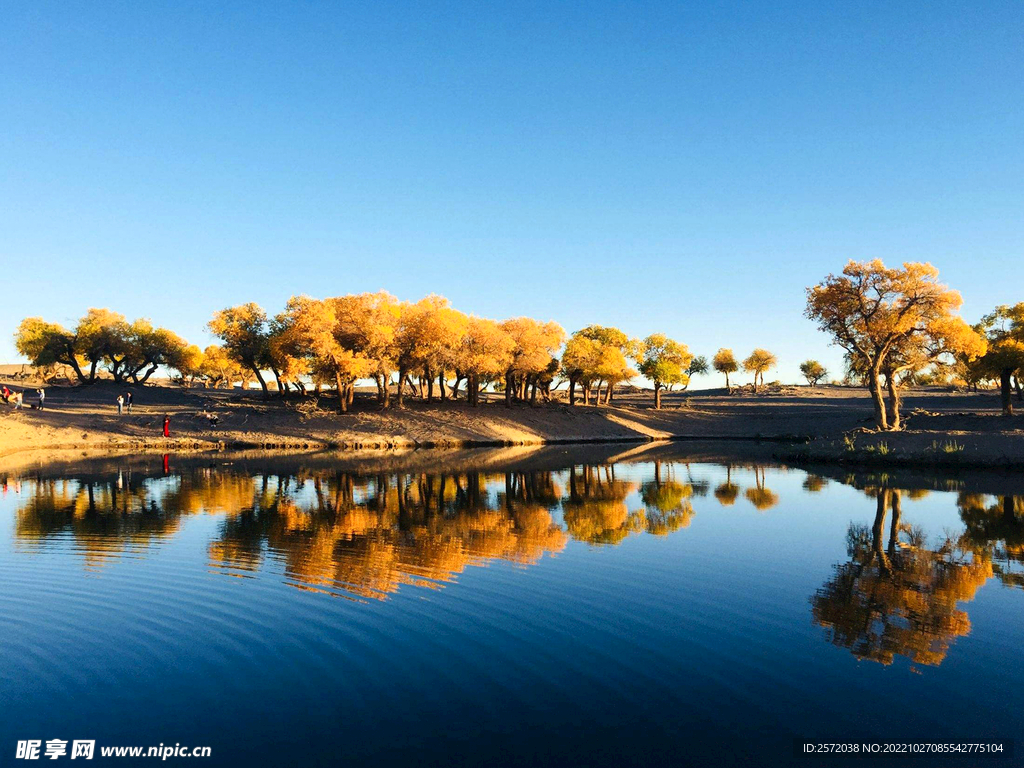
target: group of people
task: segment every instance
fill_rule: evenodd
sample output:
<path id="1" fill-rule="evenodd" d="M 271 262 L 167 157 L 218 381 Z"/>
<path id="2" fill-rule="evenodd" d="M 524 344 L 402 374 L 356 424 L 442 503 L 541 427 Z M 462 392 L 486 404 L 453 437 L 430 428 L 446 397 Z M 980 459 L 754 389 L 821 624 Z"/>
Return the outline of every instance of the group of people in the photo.
<path id="1" fill-rule="evenodd" d="M 134 401 L 134 397 L 132 391 L 128 391 L 122 394 L 118 394 L 116 401 L 118 416 L 124 413 L 131 414 Z M 170 415 L 165 415 L 163 422 L 163 437 L 170 437 Z"/>
<path id="2" fill-rule="evenodd" d="M 19 390 L 15 391 L 5 385 L 0 388 L 0 400 L 5 404 L 12 405 L 17 410 L 24 408 L 24 391 Z M 117 412 L 120 416 L 126 412 L 131 415 L 134 402 L 134 396 L 130 390 L 122 394 L 118 394 L 116 400 Z M 44 410 L 46 397 L 45 388 L 36 389 L 37 403 L 34 407 L 39 410 Z M 165 415 L 163 422 L 163 437 L 170 437 L 170 415 Z M 218 420 L 216 416 L 208 416 L 212 426 L 216 426 Z"/>
<path id="3" fill-rule="evenodd" d="M 12 391 L 8 386 L 4 385 L 0 391 L 0 399 L 5 404 L 12 405 L 17 410 L 24 408 L 24 391 L 20 390 L 16 391 Z M 45 404 L 45 391 L 42 387 L 36 390 L 37 398 L 38 398 L 36 408 L 43 411 Z"/>
<path id="4" fill-rule="evenodd" d="M 133 400 L 133 393 L 129 391 L 123 394 L 118 394 L 116 401 L 118 415 L 122 415 L 126 408 L 128 414 L 132 414 Z"/>

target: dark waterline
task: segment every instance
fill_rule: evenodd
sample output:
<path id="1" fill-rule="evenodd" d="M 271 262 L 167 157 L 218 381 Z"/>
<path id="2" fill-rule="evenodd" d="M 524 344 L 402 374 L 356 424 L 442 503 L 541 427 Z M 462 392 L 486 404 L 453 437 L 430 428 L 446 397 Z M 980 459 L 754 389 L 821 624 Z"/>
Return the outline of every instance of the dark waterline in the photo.
<path id="1" fill-rule="evenodd" d="M 741 460 L 694 461 L 681 446 L 481 451 L 420 456 L 412 463 L 371 459 L 347 465 L 329 458 L 114 459 L 0 480 L 0 688 L 3 704 L 0 751 L 13 758 L 18 739 L 95 739 L 98 745 L 201 745 L 213 748 L 203 765 L 332 765 L 353 763 L 439 765 L 577 764 L 834 765 L 792 756 L 794 741 L 974 742 L 1018 737 L 1024 675 L 1019 653 L 1024 624 L 1024 486 L 1016 477 L 809 472 Z M 912 765 L 974 765 L 973 758 L 917 758 Z"/>

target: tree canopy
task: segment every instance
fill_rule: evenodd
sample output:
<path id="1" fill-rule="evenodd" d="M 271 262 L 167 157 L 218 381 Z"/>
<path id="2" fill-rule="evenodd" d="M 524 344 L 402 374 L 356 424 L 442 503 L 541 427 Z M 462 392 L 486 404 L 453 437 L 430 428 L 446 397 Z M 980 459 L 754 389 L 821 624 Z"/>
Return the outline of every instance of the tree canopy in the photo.
<path id="1" fill-rule="evenodd" d="M 816 385 L 823 379 L 827 377 L 828 371 L 821 363 L 816 360 L 808 360 L 800 364 L 799 368 L 801 373 L 807 381 L 808 385 Z"/>
<path id="2" fill-rule="evenodd" d="M 687 369 L 693 358 L 686 345 L 675 341 L 662 334 L 652 334 L 643 340 L 640 346 L 639 361 L 639 371 L 654 383 L 654 402 L 656 410 L 661 407 L 661 390 L 664 386 L 688 382 L 690 374 Z"/>
<path id="3" fill-rule="evenodd" d="M 959 293 L 938 282 L 938 270 L 929 264 L 907 262 L 900 268 L 887 268 L 880 259 L 869 262 L 849 262 L 840 275 L 829 275 L 820 283 L 808 289 L 806 316 L 811 319 L 851 356 L 854 364 L 862 367 L 873 401 L 876 423 L 882 429 L 899 428 L 899 407 L 897 374 L 908 367 L 919 367 L 959 351 L 973 358 L 985 353 L 985 340 L 955 314 L 962 302 Z M 880 381 L 883 374 L 887 375 L 889 386 L 889 410 L 885 406 Z"/>
<path id="4" fill-rule="evenodd" d="M 712 361 L 712 366 L 716 371 L 725 375 L 727 389 L 731 389 L 729 378 L 730 374 L 737 372 L 739 367 L 731 349 L 725 348 L 721 348 L 715 354 Z"/>
<path id="5" fill-rule="evenodd" d="M 743 367 L 745 371 L 753 373 L 753 389 L 756 394 L 758 390 L 758 380 L 763 385 L 765 372 L 773 367 L 777 364 L 777 360 L 776 356 L 767 350 L 760 348 L 755 348 L 751 354 L 743 361 Z"/>

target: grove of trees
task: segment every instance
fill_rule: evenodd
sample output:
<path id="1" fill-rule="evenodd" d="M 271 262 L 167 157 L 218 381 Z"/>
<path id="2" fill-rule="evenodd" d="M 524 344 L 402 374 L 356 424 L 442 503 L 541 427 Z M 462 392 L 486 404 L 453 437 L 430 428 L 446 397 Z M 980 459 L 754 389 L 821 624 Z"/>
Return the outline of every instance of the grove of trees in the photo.
<path id="1" fill-rule="evenodd" d="M 720 372 L 731 392 L 731 376 L 742 370 L 750 374 L 755 395 L 778 360 L 772 352 L 758 347 L 740 362 L 729 348 L 720 348 L 711 359 L 691 353 L 686 345 L 657 332 L 639 340 L 614 327 L 590 325 L 568 336 L 559 324 L 521 316 L 499 321 L 465 314 L 436 294 L 414 302 L 404 302 L 384 291 L 326 298 L 294 297 L 273 317 L 253 302 L 217 310 L 206 327 L 221 342 L 202 349 L 143 318 L 132 321 L 109 309 L 91 309 L 70 329 L 37 317 L 24 319 L 15 333 L 17 351 L 42 370 L 64 367 L 77 382 L 90 385 L 101 375 L 119 383 L 144 384 L 160 369 L 176 371 L 182 384 L 220 387 L 257 382 L 268 397 L 272 388 L 282 397 L 327 387 L 337 392 L 339 411 L 348 411 L 358 381 L 374 381 L 380 407 L 403 406 L 408 395 L 428 401 L 458 399 L 463 392 L 470 405 L 476 407 L 485 388 L 502 393 L 506 403 L 550 401 L 553 388 L 568 384 L 568 404 L 610 404 L 619 386 L 641 374 L 653 383 L 653 406 L 660 409 L 663 390 L 686 389 L 694 376 Z M 880 430 L 901 428 L 901 389 L 910 383 L 953 379 L 969 386 L 998 381 L 1004 414 L 1012 414 L 1012 395 L 1024 400 L 1024 303 L 998 307 L 972 327 L 959 317 L 960 295 L 938 281 L 938 272 L 931 264 L 909 263 L 892 269 L 878 261 L 849 263 L 837 274 L 808 289 L 805 314 L 844 351 L 848 378 L 867 386 Z M 801 375 L 814 386 L 828 377 L 827 369 L 815 359 L 800 364 Z"/>
<path id="2" fill-rule="evenodd" d="M 504 394 L 505 403 L 549 401 L 556 379 L 568 383 L 568 400 L 574 406 L 579 392 L 585 404 L 611 404 L 616 387 L 644 372 L 656 381 L 655 405 L 660 408 L 662 388 L 689 384 L 690 376 L 707 373 L 706 359 L 693 356 L 685 345 L 659 334 L 637 341 L 617 328 L 591 325 L 567 337 L 561 325 L 521 316 L 499 321 L 463 314 L 442 297 L 432 294 L 415 303 L 403 302 L 385 292 L 326 298 L 293 297 L 282 312 L 272 316 L 254 302 L 215 311 L 206 328 L 221 342 L 202 350 L 163 328 L 154 328 L 147 320 L 126 321 L 123 316 L 105 309 L 91 309 L 71 330 L 36 317 L 23 320 L 15 335 L 17 350 L 41 369 L 67 365 L 80 384 L 94 383 L 102 370 L 119 383 L 143 384 L 161 367 L 177 372 L 181 383 L 218 387 L 257 382 L 268 397 L 272 388 L 281 396 L 329 387 L 337 391 L 339 411 L 348 411 L 357 381 L 375 381 L 379 405 L 402 407 L 410 393 L 427 401 L 457 399 L 463 391 L 470 405 L 478 406 L 480 393 L 486 386 Z"/>

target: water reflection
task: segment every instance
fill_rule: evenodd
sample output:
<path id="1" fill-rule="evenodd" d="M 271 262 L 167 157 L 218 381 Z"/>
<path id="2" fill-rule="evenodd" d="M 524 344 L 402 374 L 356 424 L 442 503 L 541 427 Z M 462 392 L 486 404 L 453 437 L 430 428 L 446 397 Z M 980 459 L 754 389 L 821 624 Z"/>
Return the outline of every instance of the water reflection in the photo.
<path id="1" fill-rule="evenodd" d="M 811 598 L 814 621 L 827 629 L 832 644 L 847 648 L 857 657 L 891 665 L 896 655 L 908 658 L 916 664 L 937 665 L 944 659 L 953 640 L 970 632 L 970 622 L 966 612 L 958 608 L 958 603 L 972 600 L 978 588 L 994 574 L 989 560 L 947 536 L 936 548 L 927 547 L 923 530 L 902 523 L 901 491 L 882 487 L 874 491 L 877 508 L 873 526 L 850 524 L 847 534 L 847 549 L 851 561 L 836 566 L 835 575 Z M 886 516 L 891 507 L 887 545 L 885 541 Z"/>
<path id="2" fill-rule="evenodd" d="M 152 473 L 129 464 L 73 477 L 0 480 L 3 493 L 16 492 L 14 546 L 21 553 L 74 550 L 92 573 L 121 558 L 141 557 L 179 533 L 188 516 L 210 515 L 213 532 L 204 540 L 206 564 L 216 573 L 239 578 L 277 577 L 297 589 L 351 598 L 384 600 L 405 586 L 440 588 L 467 570 L 501 560 L 525 568 L 564 551 L 572 540 L 596 547 L 616 546 L 631 536 L 665 536 L 715 520 L 712 510 L 727 517 L 788 507 L 783 503 L 813 493 L 818 503 L 834 488 L 844 490 L 856 514 L 845 528 L 846 559 L 834 565 L 831 575 L 816 569 L 814 582 L 825 581 L 810 597 L 810 618 L 829 642 L 861 659 L 888 665 L 903 657 L 919 668 L 941 664 L 957 640 L 972 631 L 967 606 L 990 578 L 1012 589 L 1024 587 L 1024 500 L 1015 494 L 995 496 L 965 491 L 960 481 L 903 479 L 887 475 L 800 474 L 787 479 L 785 470 L 754 464 L 694 464 L 676 460 L 631 463 L 597 462 L 537 469 L 366 472 L 296 465 L 286 470 L 248 469 L 231 465 L 190 466 L 171 473 L 166 462 Z M 904 502 L 924 500 L 934 489 L 955 505 L 963 530 L 937 533 L 906 521 Z M 870 499 L 870 511 L 862 508 L 863 493 Z"/>
<path id="3" fill-rule="evenodd" d="M 1008 586 L 1024 588 L 1024 572 L 1020 569 L 1024 562 L 1024 498 L 1010 495 L 993 497 L 972 493 L 959 493 L 957 503 L 961 518 L 967 528 L 963 536 L 964 542 L 980 555 L 991 560 L 993 569 L 1002 583 Z"/>
<path id="4" fill-rule="evenodd" d="M 225 518 L 219 537 L 209 547 L 211 563 L 232 571 L 256 572 L 266 556 L 282 562 L 289 582 L 301 588 L 382 599 L 405 583 L 433 587 L 472 566 L 497 558 L 526 566 L 565 548 L 566 533 L 553 521 L 549 507 L 558 499 L 559 490 L 550 477 L 539 473 L 520 474 L 408 475 L 363 477 L 340 473 L 302 477 L 264 477 L 256 502 Z M 503 491 L 493 490 L 500 481 Z"/>

